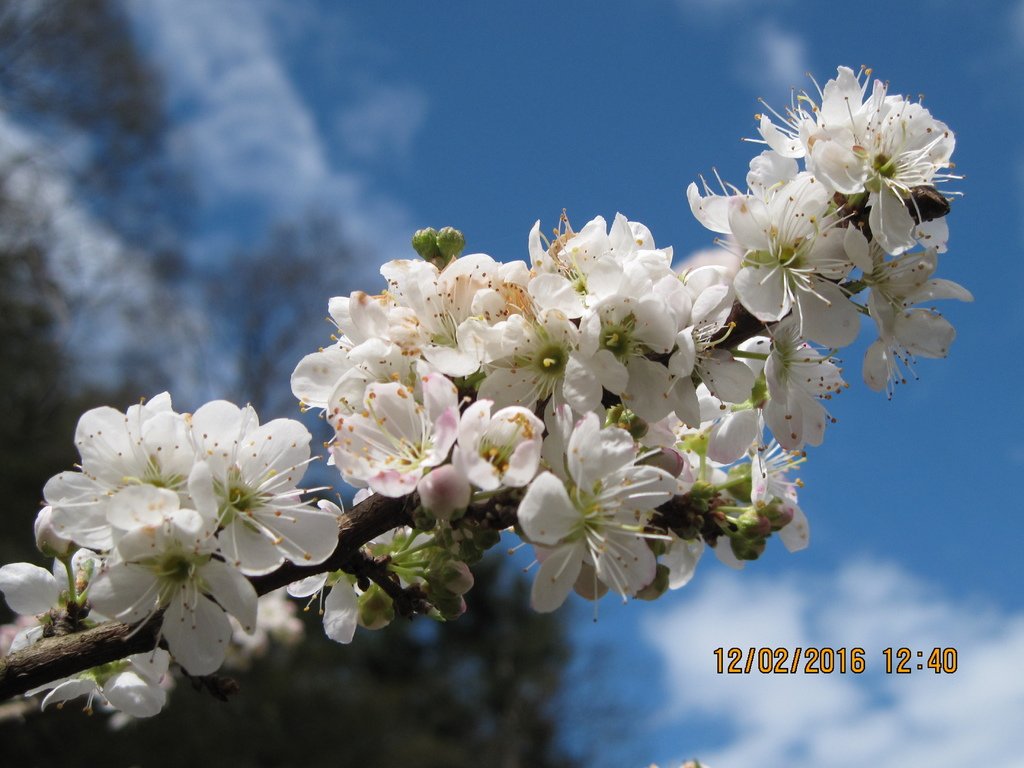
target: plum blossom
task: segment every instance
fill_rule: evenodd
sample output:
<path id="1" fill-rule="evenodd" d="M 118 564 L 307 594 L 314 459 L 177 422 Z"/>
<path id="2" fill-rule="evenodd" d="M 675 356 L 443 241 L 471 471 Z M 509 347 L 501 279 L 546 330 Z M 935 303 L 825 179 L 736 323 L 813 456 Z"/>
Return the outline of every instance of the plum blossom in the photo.
<path id="1" fill-rule="evenodd" d="M 215 558 L 216 540 L 209 535 L 206 520 L 195 510 L 175 508 L 169 491 L 153 488 L 150 493 L 164 496 L 163 502 L 171 508 L 161 513 L 162 521 L 138 527 L 124 534 L 106 562 L 90 583 L 89 598 L 95 610 L 128 624 L 147 621 L 162 611 L 160 632 L 175 660 L 192 675 L 212 674 L 223 662 L 232 630 L 225 612 L 233 614 L 248 633 L 256 626 L 257 596 L 252 584 L 236 569 Z"/>
<path id="2" fill-rule="evenodd" d="M 457 392 L 453 384 L 441 374 L 429 374 L 422 381 L 422 403 L 416 400 L 412 391 L 400 383 L 371 384 L 367 388 L 362 412 L 339 418 L 336 425 L 337 434 L 331 446 L 332 456 L 347 481 L 368 486 L 381 495 L 396 497 L 411 493 L 425 472 L 445 461 L 456 438 L 459 418 Z"/>
<path id="3" fill-rule="evenodd" d="M 671 497 L 677 481 L 662 469 L 637 464 L 637 449 L 627 431 L 614 427 L 601 429 L 596 415 L 590 412 L 572 429 L 566 448 L 564 465 L 541 473 L 530 485 L 518 509 L 518 519 L 527 540 L 546 549 L 533 586 L 530 602 L 537 611 L 549 612 L 561 605 L 577 580 L 584 563 L 594 566 L 596 578 L 623 596 L 633 595 L 653 580 L 657 562 L 643 535 L 648 512 Z"/>

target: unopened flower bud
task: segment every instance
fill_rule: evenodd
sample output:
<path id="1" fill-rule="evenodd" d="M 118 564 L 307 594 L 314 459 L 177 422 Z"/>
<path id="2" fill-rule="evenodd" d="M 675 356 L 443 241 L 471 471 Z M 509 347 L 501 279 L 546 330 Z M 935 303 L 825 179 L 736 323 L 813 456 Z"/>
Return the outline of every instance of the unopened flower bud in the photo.
<path id="1" fill-rule="evenodd" d="M 730 548 L 738 560 L 757 560 L 766 548 L 766 541 L 763 539 L 747 539 L 739 537 L 730 537 Z"/>
<path id="2" fill-rule="evenodd" d="M 766 538 L 771 532 L 772 528 L 770 520 L 753 507 L 749 507 L 737 518 L 734 521 L 738 527 L 737 536 L 747 539 L 754 540 Z"/>
<path id="3" fill-rule="evenodd" d="M 647 434 L 648 429 L 648 425 L 646 421 L 638 416 L 631 410 L 620 404 L 608 409 L 606 413 L 605 427 L 613 426 L 626 430 L 635 440 L 639 440 Z"/>
<path id="4" fill-rule="evenodd" d="M 465 238 L 462 232 L 449 226 L 441 229 L 436 236 L 436 245 L 446 263 L 456 259 L 461 253 L 465 246 Z"/>
<path id="5" fill-rule="evenodd" d="M 462 595 L 468 592 L 474 585 L 474 577 L 468 566 L 464 562 L 453 560 L 445 564 L 441 570 L 439 581 L 445 589 L 457 595 Z"/>
<path id="6" fill-rule="evenodd" d="M 658 563 L 655 578 L 651 583 L 636 593 L 636 597 L 641 600 L 650 601 L 657 599 L 667 591 L 669 587 L 669 578 L 670 574 L 668 566 Z"/>
<path id="7" fill-rule="evenodd" d="M 642 463 L 646 465 L 654 466 L 667 472 L 673 477 L 678 477 L 688 464 L 686 457 L 678 451 L 671 449 L 662 448 L 644 459 Z"/>
<path id="8" fill-rule="evenodd" d="M 434 262 L 443 259 L 442 254 L 437 244 L 437 231 L 432 228 L 426 228 L 415 231 L 412 240 L 412 245 L 414 249 L 422 258 L 428 261 Z"/>
<path id="9" fill-rule="evenodd" d="M 393 603 L 390 597 L 377 586 L 373 586 L 359 598 L 358 619 L 360 626 L 372 630 L 380 629 L 390 624 L 395 615 Z"/>
<path id="10" fill-rule="evenodd" d="M 420 480 L 417 487 L 422 504 L 436 519 L 446 521 L 460 517 L 471 500 L 471 488 L 468 480 L 450 464 L 445 464 L 434 469 Z"/>
<path id="11" fill-rule="evenodd" d="M 45 556 L 51 558 L 61 558 L 66 557 L 74 547 L 72 541 L 58 533 L 52 521 L 52 507 L 44 506 L 37 515 L 34 525 L 35 539 L 38 550 Z"/>

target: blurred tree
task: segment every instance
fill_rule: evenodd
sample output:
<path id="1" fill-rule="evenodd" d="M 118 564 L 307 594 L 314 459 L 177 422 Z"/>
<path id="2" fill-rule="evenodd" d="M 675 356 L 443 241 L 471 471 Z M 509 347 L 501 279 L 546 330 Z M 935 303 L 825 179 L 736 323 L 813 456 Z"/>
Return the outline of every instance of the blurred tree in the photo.
<path id="1" fill-rule="evenodd" d="M 121 5 L 111 0 L 0 0 L 0 339 L 0 487 L 6 494 L 8 527 L 18 538 L 0 537 L 0 561 L 35 560 L 30 526 L 46 479 L 76 461 L 72 435 L 80 412 L 101 402 L 123 408 L 170 374 L 180 358 L 172 355 L 161 371 L 159 339 L 131 335 L 151 326 L 138 314 L 209 277 L 207 322 L 217 330 L 215 356 L 225 363 L 224 394 L 259 405 L 262 413 L 289 413 L 293 404 L 287 376 L 301 355 L 326 341 L 332 327 L 325 322 L 324 284 L 343 294 L 344 273 L 359 257 L 332 220 L 319 216 L 279 228 L 265 246 L 209 266 L 209 274 L 192 274 L 176 248 L 174 230 L 164 239 L 142 225 L 149 211 L 174 210 L 174 193 L 161 182 L 176 175 L 162 163 L 166 127 L 160 81 L 135 42 Z M 491 562 L 478 573 L 467 616 L 447 626 L 399 621 L 382 633 L 363 632 L 345 649 L 325 639 L 316 616 L 310 616 L 308 642 L 297 648 L 277 648 L 241 677 L 242 693 L 226 705 L 180 684 L 167 713 L 108 734 L 103 719 L 83 717 L 77 706 L 20 721 L 0 722 L 0 763 L 90 765 L 99 760 L 116 765 L 176 766 L 186 759 L 231 766 L 309 765 L 354 766 L 571 766 L 558 745 L 554 704 L 567 651 L 559 618 L 529 612 L 522 578 Z M 125 305 L 118 328 L 104 327 L 87 340 L 119 345 L 121 365 L 100 377 L 101 385 L 88 390 L 79 383 L 95 362 L 68 343 L 69 327 L 97 307 L 121 301 L 128 292 L 141 302 Z M 86 225 L 117 240 L 114 255 L 75 251 L 67 258 L 68 239 L 81 240 Z M 83 283 L 91 269 L 100 285 L 120 279 L 120 287 L 98 297 L 96 284 Z M 55 224 L 81 208 L 89 212 L 71 232 Z"/>

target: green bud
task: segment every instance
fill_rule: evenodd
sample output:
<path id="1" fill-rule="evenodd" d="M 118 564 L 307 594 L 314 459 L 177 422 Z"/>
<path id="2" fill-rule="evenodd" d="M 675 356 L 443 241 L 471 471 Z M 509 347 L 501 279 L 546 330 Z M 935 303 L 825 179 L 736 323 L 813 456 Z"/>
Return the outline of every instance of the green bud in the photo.
<path id="1" fill-rule="evenodd" d="M 734 519 L 738 529 L 735 535 L 750 540 L 765 539 L 771 532 L 771 524 L 768 518 L 763 515 L 752 507 L 745 510 L 739 517 Z"/>
<path id="2" fill-rule="evenodd" d="M 647 422 L 638 416 L 631 410 L 620 404 L 611 407 L 606 411 L 605 427 L 614 426 L 625 430 L 630 433 L 634 440 L 639 440 L 647 434 L 648 428 Z"/>
<path id="3" fill-rule="evenodd" d="M 440 590 L 430 592 L 430 602 L 444 620 L 452 620 L 456 619 L 466 611 L 466 604 L 464 598 L 460 595 Z"/>
<path id="4" fill-rule="evenodd" d="M 465 238 L 462 232 L 449 226 L 441 229 L 436 235 L 436 245 L 445 263 L 447 263 L 457 258 L 462 252 L 465 247 Z"/>
<path id="5" fill-rule="evenodd" d="M 661 596 L 668 590 L 669 582 L 669 568 L 662 564 L 658 564 L 656 574 L 654 580 L 648 585 L 636 593 L 636 597 L 641 600 L 650 601 L 657 599 Z"/>
<path id="6" fill-rule="evenodd" d="M 732 537 L 730 540 L 730 546 L 735 556 L 740 560 L 754 560 L 758 559 L 765 549 L 766 545 L 765 539 L 749 540 L 738 537 Z"/>
<path id="7" fill-rule="evenodd" d="M 425 260 L 434 262 L 443 259 L 442 253 L 438 246 L 437 240 L 438 232 L 432 228 L 424 228 L 416 231 L 412 238 L 412 245 L 415 251 Z"/>
<path id="8" fill-rule="evenodd" d="M 728 493 L 738 500 L 744 503 L 749 503 L 751 499 L 752 480 L 751 477 L 751 464 L 746 462 L 733 466 L 728 473 L 729 482 L 728 489 Z"/>
<path id="9" fill-rule="evenodd" d="M 380 629 L 390 624 L 395 615 L 392 599 L 376 585 L 372 585 L 369 590 L 362 594 L 359 599 L 358 616 L 359 624 L 365 628 L 373 630 Z"/>

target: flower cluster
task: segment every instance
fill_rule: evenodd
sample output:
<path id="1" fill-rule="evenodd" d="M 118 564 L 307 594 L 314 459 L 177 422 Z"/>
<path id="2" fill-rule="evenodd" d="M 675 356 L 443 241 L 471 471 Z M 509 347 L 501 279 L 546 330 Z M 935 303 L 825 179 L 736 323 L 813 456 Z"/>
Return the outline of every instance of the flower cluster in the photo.
<path id="1" fill-rule="evenodd" d="M 338 512 L 303 503 L 298 485 L 310 457 L 308 430 L 295 420 L 279 419 L 260 426 L 255 411 L 222 401 L 208 403 L 192 414 L 176 413 L 166 393 L 121 412 L 108 407 L 91 410 L 81 417 L 74 437 L 82 460 L 78 470 L 55 475 L 44 488 L 46 504 L 36 522 L 37 543 L 42 551 L 57 558 L 54 574 L 25 562 L 0 568 L 0 587 L 16 612 L 41 618 L 14 641 L 16 648 L 46 633 L 55 616 L 71 616 L 80 629 L 107 618 L 138 625 L 158 619 L 159 634 L 174 660 L 190 675 L 210 674 L 222 665 L 232 637 L 231 616 L 245 632 L 253 633 L 257 620 L 257 593 L 247 576 L 269 573 L 287 560 L 304 564 L 323 562 L 337 546 Z M 163 700 L 156 684 L 168 667 L 165 652 L 146 660 L 132 659 L 130 670 L 105 670 L 106 678 L 73 678 L 50 691 L 48 699 L 89 692 L 138 717 L 153 714 Z M 139 691 L 146 706 L 119 707 L 117 690 Z"/>
<path id="2" fill-rule="evenodd" d="M 760 139 L 768 148 L 750 162 L 746 191 L 721 183 L 721 194 L 692 183 L 686 192 L 694 216 L 721 237 L 722 262 L 674 266 L 672 248 L 658 247 L 648 228 L 619 214 L 610 223 L 597 216 L 576 231 L 565 215 L 547 238 L 537 222 L 528 235 L 523 259 L 502 262 L 482 253 L 462 255 L 466 240 L 453 228 L 419 230 L 412 241 L 420 258 L 387 262 L 380 270 L 387 287 L 375 296 L 361 291 L 328 302 L 335 343 L 301 359 L 291 378 L 292 390 L 305 408 L 318 410 L 332 430 L 328 460 L 368 505 L 392 499 L 404 524 L 369 541 L 355 554 L 290 585 L 288 593 L 320 607 L 328 637 L 348 643 L 358 627 L 381 628 L 398 612 L 452 619 L 464 612 L 474 564 L 510 528 L 533 548 L 537 562 L 531 600 L 536 611 L 555 611 L 573 591 L 593 601 L 610 591 L 624 598 L 653 599 L 688 582 L 706 545 L 731 566 L 759 557 L 774 532 L 790 551 L 807 546 L 809 534 L 793 473 L 833 420 L 823 404 L 847 386 L 833 354 L 856 339 L 865 315 L 879 332 L 864 361 L 864 379 L 871 388 L 891 392 L 915 356 L 945 357 L 955 334 L 948 321 L 922 303 L 941 298 L 971 299 L 965 288 L 933 276 L 946 245 L 948 201 L 935 185 L 949 181 L 954 135 L 920 105 L 893 95 L 867 72 L 842 68 L 814 97 L 803 92 L 788 110 L 759 118 Z M 228 615 L 250 633 L 256 623 L 256 593 L 249 579 L 278 571 L 285 562 L 311 566 L 326 561 L 337 544 L 341 510 L 331 502 L 305 503 L 297 484 L 310 457 L 308 431 L 285 418 L 261 426 L 253 410 L 218 400 L 184 416 L 162 395 L 123 413 L 104 407 L 83 415 L 76 438 L 81 467 L 49 481 L 36 538 L 68 570 L 67 590 L 47 572 L 24 563 L 0 568 L 0 586 L 15 609 L 47 620 L 85 611 L 134 624 L 159 617 L 161 635 L 174 660 L 191 674 L 207 674 L 221 665 L 232 630 Z M 72 686 L 115 704 L 126 685 L 138 691 L 164 667 L 151 658 L 148 671 L 133 660 Z M 162 698 L 147 692 L 141 712 Z"/>

